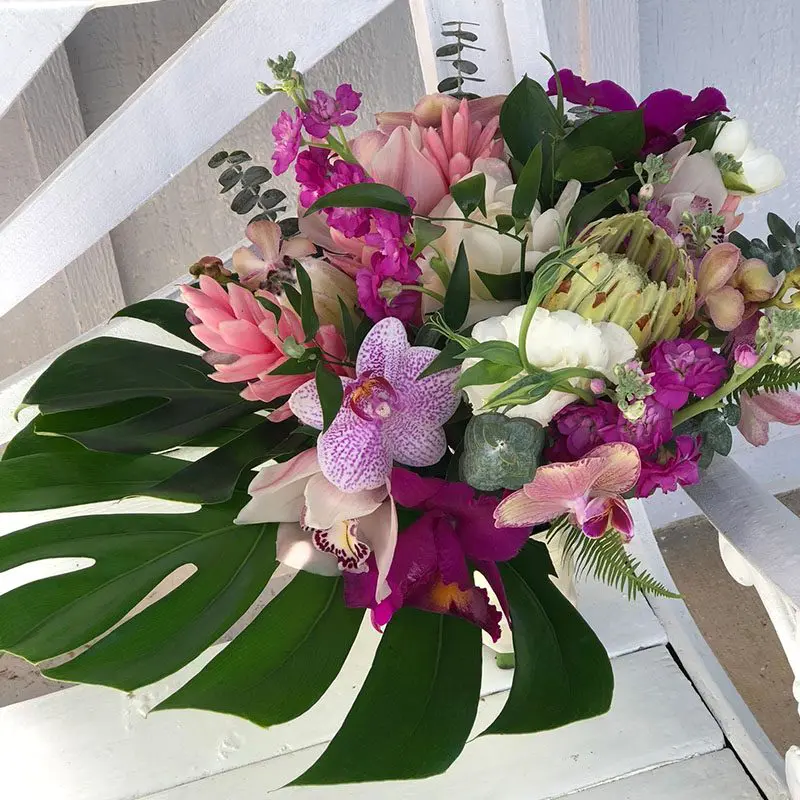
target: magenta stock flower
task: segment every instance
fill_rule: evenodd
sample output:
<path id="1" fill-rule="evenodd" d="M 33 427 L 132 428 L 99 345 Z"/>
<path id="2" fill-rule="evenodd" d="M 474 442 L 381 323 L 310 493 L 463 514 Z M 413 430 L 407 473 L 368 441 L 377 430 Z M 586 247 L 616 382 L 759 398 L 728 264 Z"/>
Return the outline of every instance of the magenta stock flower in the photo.
<path id="1" fill-rule="evenodd" d="M 358 108 L 361 100 L 361 94 L 354 91 L 350 84 L 341 84 L 336 90 L 334 97 L 321 90 L 315 91 L 313 97 L 308 100 L 308 109 L 303 118 L 303 124 L 310 135 L 319 139 L 324 139 L 330 131 L 331 127 L 338 126 L 345 127 L 353 124 L 358 116 L 354 113 Z"/>
<path id="2" fill-rule="evenodd" d="M 421 510 L 423 515 L 399 534 L 392 564 L 387 577 L 390 594 L 381 602 L 375 601 L 378 572 L 373 563 L 367 573 L 345 575 L 345 599 L 349 606 L 371 608 L 374 626 L 382 628 L 400 607 L 412 606 L 442 614 L 461 616 L 485 629 L 495 640 L 499 639 L 501 612 L 492 606 L 485 590 L 476 587 L 472 574 L 472 565 L 483 573 L 505 610 L 505 594 L 495 562 L 514 558 L 528 538 L 530 531 L 526 528 L 495 528 L 494 514 L 499 501 L 491 496 L 479 496 L 466 484 L 421 477 L 409 471 L 395 468 L 391 475 L 391 490 L 394 501 L 400 506 Z"/>
<path id="3" fill-rule="evenodd" d="M 659 342 L 651 351 L 649 369 L 653 373 L 652 382 L 658 402 L 671 409 L 680 409 L 688 400 L 691 393 L 701 398 L 709 396 L 721 386 L 727 376 L 728 368 L 726 359 L 715 352 L 707 342 L 697 339 L 677 339 Z"/>
<path id="4" fill-rule="evenodd" d="M 272 133 L 275 141 L 275 148 L 271 157 L 274 163 L 274 174 L 281 174 L 285 172 L 298 155 L 301 138 L 302 118 L 300 110 L 296 108 L 292 117 L 287 111 L 282 111 L 272 129 Z"/>
<path id="5" fill-rule="evenodd" d="M 599 446 L 579 460 L 569 463 L 551 463 L 538 468 L 532 481 L 503 500 L 495 511 L 495 521 L 498 526 L 527 526 L 545 523 L 564 514 L 590 538 L 602 537 L 609 529 L 618 531 L 627 542 L 633 536 L 633 522 L 622 495 L 636 485 L 640 475 L 641 464 L 639 453 L 632 444 L 617 442 Z"/>
<path id="6" fill-rule="evenodd" d="M 355 379 L 342 378 L 344 393 L 342 406 L 329 428 L 318 438 L 318 455 L 323 474 L 335 486 L 345 492 L 354 492 L 381 486 L 388 476 L 394 460 L 409 466 L 420 467 L 435 464 L 446 453 L 446 441 L 442 426 L 454 413 L 460 400 L 455 384 L 460 373 L 458 368 L 448 369 L 418 380 L 419 375 L 439 353 L 435 348 L 410 346 L 402 323 L 398 319 L 386 318 L 375 325 L 365 338 L 357 357 Z M 315 381 L 311 380 L 294 391 L 289 402 L 292 412 L 304 423 L 319 429 L 323 428 L 323 415 Z"/>
<path id="7" fill-rule="evenodd" d="M 615 404 L 602 400 L 591 406 L 571 404 L 555 415 L 552 423 L 559 435 L 553 447 L 549 449 L 548 456 L 551 461 L 571 461 L 582 457 L 599 445 L 608 442 L 605 433 L 610 429 L 615 429 L 621 415 Z"/>
<path id="8" fill-rule="evenodd" d="M 670 409 L 656 400 L 654 395 L 644 399 L 644 412 L 640 419 L 633 421 L 628 419 L 620 412 L 615 425 L 601 431 L 605 442 L 619 441 L 626 442 L 634 445 L 642 456 L 651 454 L 672 437 L 672 413 Z"/>
<path id="9" fill-rule="evenodd" d="M 642 461 L 640 475 L 635 491 L 636 497 L 643 498 L 651 495 L 659 488 L 665 493 L 673 492 L 680 486 L 692 485 L 699 481 L 699 471 L 698 462 L 701 454 L 698 438 L 683 435 L 676 437 L 674 451 L 664 447 L 657 458 Z"/>

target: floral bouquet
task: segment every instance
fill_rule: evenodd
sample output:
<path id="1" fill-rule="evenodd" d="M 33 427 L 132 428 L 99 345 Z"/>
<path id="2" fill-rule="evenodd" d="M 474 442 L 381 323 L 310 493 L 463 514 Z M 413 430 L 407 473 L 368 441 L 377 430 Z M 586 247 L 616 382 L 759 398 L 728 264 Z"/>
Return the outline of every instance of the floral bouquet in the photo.
<path id="1" fill-rule="evenodd" d="M 264 726 L 290 721 L 312 708 L 336 679 L 358 634 L 379 638 L 372 666 L 344 723 L 317 762 L 294 783 L 313 784 L 424 777 L 442 772 L 458 757 L 473 726 L 481 688 L 482 636 L 498 650 L 498 665 L 515 669 L 506 704 L 484 734 L 537 732 L 603 713 L 612 702 L 613 674 L 604 648 L 553 579 L 584 570 L 628 593 L 669 593 L 626 552 L 634 531 L 626 500 L 695 483 L 716 453 L 727 454 L 735 425 L 753 445 L 767 442 L 769 422 L 800 423 L 798 362 L 800 230 L 769 214 L 767 242 L 738 235 L 740 198 L 770 189 L 784 178 L 778 159 L 753 145 L 745 122 L 730 117 L 723 93 L 708 87 L 693 98 L 668 88 L 639 103 L 612 81 L 588 84 L 568 70 L 555 71 L 546 89 L 526 77 L 505 97 L 476 98 L 461 91 L 424 97 L 411 112 L 378 114 L 377 128 L 349 137 L 362 96 L 349 85 L 309 92 L 290 55 L 270 63 L 276 80 L 259 91 L 285 93 L 295 103 L 274 125 L 274 173 L 295 170 L 299 215 L 280 219 L 286 194 L 261 187 L 272 175 L 241 150 L 212 157 L 224 192 L 239 186 L 232 209 L 256 213 L 229 264 L 207 256 L 192 266 L 181 300 L 147 300 L 119 313 L 162 328 L 161 345 L 107 336 L 86 341 L 55 359 L 23 400 L 38 412 L 8 446 L 0 464 L 0 511 L 24 512 L 145 496 L 174 502 L 145 506 L 146 513 L 110 513 L 107 504 L 0 537 L 0 571 L 48 559 L 81 559 L 77 569 L 24 584 L 0 597 L 0 648 L 43 664 L 48 677 L 133 690 L 168 676 L 193 661 L 251 610 L 250 623 L 159 707 L 204 709 L 240 716 Z M 292 579 L 256 615 L 252 608 L 276 570 Z M 154 588 L 183 568 L 181 580 L 141 603 Z"/>

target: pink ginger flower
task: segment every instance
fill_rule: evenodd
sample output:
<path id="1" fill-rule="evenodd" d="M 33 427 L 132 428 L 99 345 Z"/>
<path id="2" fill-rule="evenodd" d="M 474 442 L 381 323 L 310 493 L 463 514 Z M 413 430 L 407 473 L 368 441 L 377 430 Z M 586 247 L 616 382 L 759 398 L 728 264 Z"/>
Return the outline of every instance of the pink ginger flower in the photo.
<path id="1" fill-rule="evenodd" d="M 788 425 L 800 425 L 800 394 L 790 391 L 781 391 L 772 393 L 764 393 L 753 395 L 743 392 L 740 400 L 741 416 L 738 428 L 747 441 L 756 446 L 761 446 L 767 444 L 769 439 L 769 426 L 772 421 Z"/>
<path id="2" fill-rule="evenodd" d="M 353 124 L 357 118 L 355 112 L 361 104 L 361 93 L 355 92 L 350 84 L 341 84 L 335 91 L 334 97 L 321 90 L 315 90 L 313 97 L 308 100 L 308 110 L 304 116 L 304 126 L 310 135 L 319 139 L 324 139 L 328 134 L 333 126 L 345 127 Z"/>
<path id="3" fill-rule="evenodd" d="M 552 520 L 564 514 L 590 538 L 600 538 L 609 530 L 615 530 L 628 542 L 633 536 L 633 522 L 622 495 L 634 487 L 639 479 L 641 462 L 638 450 L 632 444 L 618 442 L 598 446 L 583 458 L 570 463 L 551 463 L 538 468 L 532 481 L 507 497 L 499 504 L 494 514 L 497 527 L 538 525 Z"/>
<path id="4" fill-rule="evenodd" d="M 454 388 L 460 372 L 456 367 L 419 379 L 419 375 L 440 352 L 433 347 L 410 347 L 402 322 L 389 316 L 376 324 L 365 337 L 357 357 L 355 378 L 342 378 L 344 394 L 341 408 L 330 426 L 318 439 L 318 455 L 323 474 L 335 486 L 346 493 L 376 488 L 384 484 L 395 461 L 413 467 L 429 466 L 439 462 L 447 448 L 443 426 L 459 405 L 460 395 Z M 323 426 L 323 415 L 315 380 L 311 380 L 294 390 L 289 402 L 292 412 L 304 423 L 321 430 Z"/>
<path id="5" fill-rule="evenodd" d="M 346 359 L 346 347 L 340 333 L 331 325 L 322 325 L 313 341 L 307 343 L 299 316 L 289 307 L 281 307 L 279 297 L 260 290 L 257 294 L 281 308 L 280 319 L 260 304 L 252 292 L 234 283 L 225 288 L 208 276 L 199 276 L 200 289 L 184 285 L 181 289 L 182 297 L 189 307 L 187 316 L 193 324 L 191 329 L 196 338 L 209 349 L 203 358 L 217 369 L 209 377 L 221 383 L 248 383 L 241 393 L 243 399 L 270 403 L 289 394 L 308 380 L 308 375 L 276 375 L 271 372 L 289 360 L 283 349 L 284 341 L 290 337 L 305 347 L 318 346 L 338 362 Z M 288 416 L 285 404 L 273 418 L 279 420 Z M 350 374 L 347 368 L 333 367 L 338 373 Z"/>

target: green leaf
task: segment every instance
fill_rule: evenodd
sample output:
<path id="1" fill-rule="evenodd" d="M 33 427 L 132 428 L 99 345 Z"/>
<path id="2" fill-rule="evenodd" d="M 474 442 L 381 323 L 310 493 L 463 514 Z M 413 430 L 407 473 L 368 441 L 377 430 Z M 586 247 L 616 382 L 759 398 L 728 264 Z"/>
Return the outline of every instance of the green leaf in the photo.
<path id="1" fill-rule="evenodd" d="M 489 291 L 493 298 L 497 300 L 520 300 L 520 282 L 518 273 L 500 274 L 488 273 L 476 270 L 476 274 Z"/>
<path id="2" fill-rule="evenodd" d="M 499 389 L 487 399 L 483 407 L 487 409 L 498 408 L 508 405 L 521 405 L 533 403 L 544 397 L 553 389 L 554 379 L 549 372 L 541 370 L 530 374 L 524 375 L 509 386 Z"/>
<path id="3" fill-rule="evenodd" d="M 235 150 L 228 155 L 227 159 L 230 164 L 239 164 L 253 159 L 246 151 L 242 150 Z"/>
<path id="4" fill-rule="evenodd" d="M 540 141 L 532 151 L 518 178 L 512 200 L 512 216 L 517 219 L 527 219 L 531 214 L 539 194 L 542 174 L 542 146 Z M 500 221 L 498 217 L 498 229 L 500 226 Z"/>
<path id="5" fill-rule="evenodd" d="M 341 379 L 320 361 L 317 366 L 315 374 L 316 385 L 320 400 L 323 417 L 323 431 L 327 431 L 341 408 L 343 396 Z"/>
<path id="6" fill-rule="evenodd" d="M 241 180 L 242 185 L 245 186 L 258 185 L 271 179 L 272 175 L 269 169 L 263 166 L 252 166 L 245 170 Z"/>
<path id="7" fill-rule="evenodd" d="M 215 382 L 207 377 L 212 370 L 199 356 L 151 344 L 101 336 L 74 348 L 56 359 L 29 390 L 24 400 L 25 405 L 38 405 L 44 415 L 36 427 L 37 432 L 48 432 L 72 438 L 89 448 L 103 451 L 140 453 L 167 450 L 252 412 L 258 406 L 239 397 L 240 386 Z M 109 420 L 109 409 L 97 410 L 112 403 L 117 415 Z"/>
<path id="8" fill-rule="evenodd" d="M 465 218 L 470 216 L 475 210 L 479 210 L 486 217 L 485 195 L 486 189 L 486 173 L 479 172 L 454 184 L 450 188 L 450 193 L 454 201 L 458 206 Z"/>
<path id="9" fill-rule="evenodd" d="M 551 582 L 550 577 L 555 573 L 544 543 L 529 541 L 517 557 L 508 562 L 498 564 L 510 606 L 514 637 L 515 669 L 511 690 L 503 710 L 484 734 L 530 733 L 548 730 L 605 713 L 609 709 L 613 695 L 614 679 L 608 655 L 598 638 L 572 605 Z"/>
<path id="10" fill-rule="evenodd" d="M 481 670 L 480 628 L 456 617 L 428 613 L 410 608 L 404 608 L 395 614 L 383 635 L 369 674 L 342 726 L 318 761 L 295 781 L 293 785 L 311 785 L 419 778 L 442 774 L 461 753 L 475 719 L 480 692 Z"/>
<path id="11" fill-rule="evenodd" d="M 238 502 L 207 507 L 190 514 L 121 514 L 80 517 L 43 523 L 0 538 L 0 572 L 45 558 L 92 558 L 95 562 L 92 567 L 26 584 L 0 597 L 0 648 L 36 662 L 66 653 L 104 634 L 108 634 L 74 659 L 48 671 L 46 675 L 62 680 L 96 683 L 130 691 L 171 674 L 193 660 L 232 626 L 256 600 L 275 568 L 276 524 L 233 525 L 242 497 Z M 178 568 L 193 564 L 197 571 L 188 580 L 109 633 L 153 588 Z"/>
<path id="12" fill-rule="evenodd" d="M 139 319 L 156 325 L 162 329 L 199 348 L 203 346 L 191 332 L 190 325 L 186 316 L 187 306 L 183 303 L 165 299 L 152 299 L 138 302 L 124 308 L 115 314 L 112 319 L 125 317 Z"/>
<path id="13" fill-rule="evenodd" d="M 13 437 L 11 441 L 7 444 L 0 457 L 0 461 L 6 461 L 24 456 L 42 453 L 58 454 L 65 453 L 84 452 L 85 448 L 73 440 L 58 436 L 36 434 L 35 425 L 43 418 L 39 414 Z"/>
<path id="14" fill-rule="evenodd" d="M 359 208 L 373 208 L 385 210 L 407 216 L 411 216 L 412 210 L 405 196 L 397 190 L 385 185 L 377 183 L 361 183 L 347 186 L 335 190 L 321 197 L 305 212 L 305 216 L 325 208 L 336 207 Z"/>
<path id="15" fill-rule="evenodd" d="M 496 491 L 500 489 L 518 489 L 531 480 L 538 466 L 545 439 L 544 428 L 534 421 L 523 417 L 511 418 L 498 413 L 491 412 L 479 414 L 471 418 L 466 428 L 460 465 L 461 479 L 480 491 Z"/>
<path id="16" fill-rule="evenodd" d="M 767 223 L 770 231 L 782 245 L 794 246 L 796 244 L 795 239 L 795 233 L 787 223 L 775 213 L 769 212 L 767 215 Z"/>
<path id="17" fill-rule="evenodd" d="M 708 446 L 721 455 L 725 456 L 729 454 L 732 447 L 733 440 L 731 429 L 725 419 L 724 415 L 719 410 L 715 410 L 704 415 L 700 427 L 700 431 L 703 436 L 703 443 Z"/>
<path id="18" fill-rule="evenodd" d="M 231 210 L 238 214 L 244 214 L 248 213 L 254 208 L 257 203 L 259 198 L 256 188 L 252 187 L 246 187 L 239 191 L 232 201 L 230 206 Z"/>
<path id="19" fill-rule="evenodd" d="M 470 303 L 470 281 L 468 260 L 463 242 L 460 242 L 453 269 L 447 288 L 441 313 L 444 320 L 453 330 L 458 330 L 466 319 Z"/>
<path id="20" fill-rule="evenodd" d="M 229 155 L 227 151 L 222 150 L 217 152 L 212 156 L 208 162 L 208 167 L 212 168 L 217 168 L 223 164 L 227 159 Z"/>
<path id="21" fill-rule="evenodd" d="M 218 503 L 230 500 L 241 475 L 248 469 L 273 458 L 279 454 L 296 454 L 308 440 L 301 436 L 291 437 L 297 426 L 296 419 L 291 419 L 276 423 L 265 419 L 259 424 L 195 462 L 179 462 L 180 468 L 141 494 L 191 503 Z"/>
<path id="22" fill-rule="evenodd" d="M 599 147 L 611 152 L 614 162 L 632 161 L 638 157 L 645 143 L 645 132 L 642 109 L 598 114 L 575 128 L 565 139 L 565 143 L 571 150 L 592 146 Z"/>
<path id="23" fill-rule="evenodd" d="M 730 117 L 721 112 L 717 112 L 690 123 L 686 125 L 685 130 L 684 140 L 695 139 L 695 145 L 692 151 L 694 153 L 711 149 L 724 122 L 730 121 Z"/>
<path id="24" fill-rule="evenodd" d="M 301 297 L 301 303 L 300 314 L 303 331 L 305 333 L 307 342 L 312 340 L 316 335 L 319 329 L 319 319 L 315 309 L 313 295 L 313 288 L 309 277 L 306 271 L 299 262 L 295 262 L 295 267 L 298 285 L 300 289 Z"/>
<path id="25" fill-rule="evenodd" d="M 483 359 L 493 363 L 515 366 L 520 372 L 523 368 L 518 347 L 511 342 L 503 341 L 488 341 L 472 346 L 455 356 L 456 359 L 476 358 Z"/>
<path id="26" fill-rule="evenodd" d="M 743 175 L 736 172 L 726 171 L 722 173 L 723 185 L 730 191 L 736 191 L 751 194 L 755 194 L 755 190 L 750 185 L 745 182 Z"/>
<path id="27" fill-rule="evenodd" d="M 73 444 L 78 449 L 67 452 L 37 453 L 0 461 L 0 512 L 19 512 L 72 506 L 87 503 L 115 500 L 130 496 L 148 494 L 148 490 L 180 469 L 184 462 L 164 456 L 154 455 L 130 455 L 118 453 L 96 453 Z"/>
<path id="28" fill-rule="evenodd" d="M 459 357 L 463 349 L 460 343 L 453 340 L 448 340 L 443 349 L 425 369 L 419 374 L 418 379 L 421 379 L 445 370 L 462 366 Z"/>
<path id="29" fill-rule="evenodd" d="M 280 321 L 283 311 L 280 306 L 267 298 L 256 294 L 255 298 L 260 304 L 274 316 L 276 324 Z"/>
<path id="30" fill-rule="evenodd" d="M 440 238 L 446 232 L 446 228 L 441 225 L 435 224 L 422 217 L 415 217 L 413 225 L 414 249 L 411 258 L 416 259 L 424 249 L 434 241 Z"/>
<path id="31" fill-rule="evenodd" d="M 299 572 L 287 587 L 282 590 L 237 637 L 194 678 L 159 705 L 159 709 L 193 708 L 235 715 L 266 727 L 294 719 L 312 707 L 327 689 L 341 669 L 356 636 L 364 611 L 345 607 L 343 579 Z"/>
<path id="32" fill-rule="evenodd" d="M 613 171 L 615 164 L 614 158 L 610 150 L 603 147 L 590 145 L 573 149 L 567 148 L 561 150 L 556 171 L 556 179 L 563 181 L 574 179 L 586 183 L 592 183 L 602 180 Z"/>
<path id="33" fill-rule="evenodd" d="M 357 356 L 356 336 L 356 331 L 351 311 L 341 296 L 337 296 L 342 324 L 342 329 L 346 347 L 347 357 L 352 360 Z"/>
<path id="34" fill-rule="evenodd" d="M 497 229 L 500 234 L 504 234 L 515 228 L 515 220 L 513 216 L 505 214 L 498 214 L 496 217 L 496 221 Z"/>
<path id="35" fill-rule="evenodd" d="M 622 192 L 626 191 L 638 180 L 634 177 L 618 178 L 596 188 L 591 192 L 578 200 L 573 208 L 570 218 L 569 230 L 571 236 L 575 236 L 588 224 L 599 217 L 606 208 L 617 199 Z"/>
<path id="36" fill-rule="evenodd" d="M 514 157 L 522 164 L 526 164 L 534 148 L 545 139 L 552 140 L 563 136 L 563 127 L 556 110 L 545 91 L 536 81 L 524 76 L 507 97 L 500 111 L 500 126 L 503 137 Z"/>
<path id="37" fill-rule="evenodd" d="M 501 384 L 519 374 L 521 368 L 516 365 L 511 365 L 482 360 L 463 371 L 456 384 L 456 389 L 462 389 L 466 387 L 476 385 Z"/>

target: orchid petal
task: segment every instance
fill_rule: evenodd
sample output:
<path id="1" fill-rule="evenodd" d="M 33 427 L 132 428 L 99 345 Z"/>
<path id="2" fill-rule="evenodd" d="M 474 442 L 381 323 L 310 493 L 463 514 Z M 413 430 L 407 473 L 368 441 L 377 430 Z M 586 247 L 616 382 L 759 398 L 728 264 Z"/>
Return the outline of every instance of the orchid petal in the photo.
<path id="1" fill-rule="evenodd" d="M 305 512 L 304 523 L 311 528 L 324 530 L 332 527 L 336 522 L 364 517 L 374 512 L 386 498 L 387 492 L 385 486 L 370 490 L 352 493 L 343 492 L 330 483 L 319 471 L 309 479 L 305 487 Z"/>
<path id="2" fill-rule="evenodd" d="M 407 414 L 411 414 L 418 420 L 423 420 L 425 425 L 440 426 L 447 422 L 456 410 L 460 402 L 460 393 L 454 389 L 460 373 L 459 367 L 443 370 L 423 378 L 418 377 L 440 353 L 436 349 L 427 347 L 410 347 L 401 353 L 392 382 L 396 389 L 401 392 L 407 403 Z"/>
<path id="3" fill-rule="evenodd" d="M 276 544 L 276 557 L 279 562 L 295 569 L 331 577 L 340 575 L 337 558 L 331 554 L 322 552 L 314 546 L 310 534 L 302 529 L 298 524 L 282 523 L 278 528 Z"/>
<path id="4" fill-rule="evenodd" d="M 316 251 L 315 245 L 307 238 L 300 236 L 295 236 L 283 242 L 280 253 L 282 257 L 287 257 L 293 259 L 298 259 L 313 255 Z"/>
<path id="5" fill-rule="evenodd" d="M 373 513 L 359 520 L 359 535 L 372 547 L 378 572 L 375 594 L 375 601 L 379 603 L 388 597 L 391 592 L 387 579 L 394 557 L 398 534 L 398 519 L 394 500 L 390 494 L 387 502 L 381 503 Z"/>
<path id="6" fill-rule="evenodd" d="M 316 381 L 312 378 L 293 390 L 289 402 L 292 413 L 303 423 L 321 430 L 324 424 L 321 404 L 316 386 Z M 352 378 L 340 376 L 343 389 L 353 382 Z"/>
<path id="7" fill-rule="evenodd" d="M 409 349 L 408 339 L 402 321 L 392 317 L 387 317 L 376 324 L 369 332 L 364 339 L 358 353 L 356 365 L 356 372 L 360 376 L 368 372 L 384 377 L 392 384 L 398 371 L 402 354 Z"/>
<path id="8" fill-rule="evenodd" d="M 264 261 L 271 263 L 278 261 L 279 257 L 281 237 L 281 229 L 277 223 L 267 220 L 260 220 L 249 223 L 245 230 L 245 236 L 259 248 Z"/>
<path id="9" fill-rule="evenodd" d="M 604 493 L 610 495 L 617 495 L 625 493 L 633 487 L 638 480 L 641 468 L 641 462 L 638 450 L 634 445 L 623 442 L 614 442 L 596 447 L 587 455 L 586 460 L 597 462 L 593 466 L 596 471 L 590 484 L 592 493 Z"/>
<path id="10" fill-rule="evenodd" d="M 420 417 L 418 413 L 413 412 L 408 414 L 396 415 L 395 420 L 396 431 L 387 432 L 388 446 L 394 460 L 407 466 L 418 467 L 430 466 L 439 462 L 447 451 L 447 443 L 445 433 L 440 424 L 435 427 L 420 423 Z"/>
<path id="11" fill-rule="evenodd" d="M 494 513 L 496 527 L 524 527 L 529 528 L 533 525 L 547 522 L 569 510 L 566 502 L 559 499 L 532 499 L 524 490 L 518 490 L 505 498 L 499 503 Z M 536 475 L 541 472 L 548 467 L 540 467 Z"/>
<path id="12" fill-rule="evenodd" d="M 767 444 L 769 440 L 769 421 L 762 418 L 758 408 L 751 397 L 745 392 L 743 392 L 740 399 L 740 403 L 741 415 L 738 427 L 744 438 L 751 444 L 755 446 L 762 446 Z"/>

